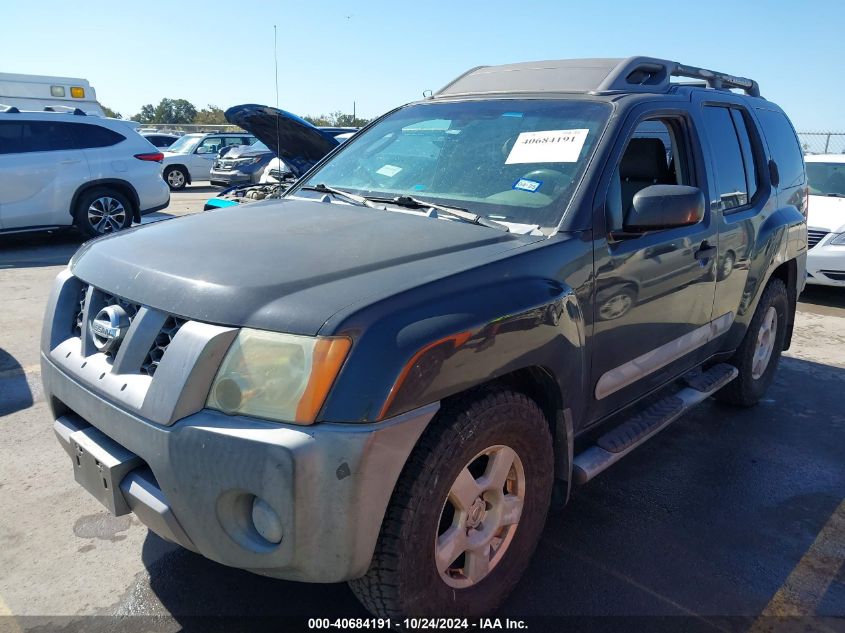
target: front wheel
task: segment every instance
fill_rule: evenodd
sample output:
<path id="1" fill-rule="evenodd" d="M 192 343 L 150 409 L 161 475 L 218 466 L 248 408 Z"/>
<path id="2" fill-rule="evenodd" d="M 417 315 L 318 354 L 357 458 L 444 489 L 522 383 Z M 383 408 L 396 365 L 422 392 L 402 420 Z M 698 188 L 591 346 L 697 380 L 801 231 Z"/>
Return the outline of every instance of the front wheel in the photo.
<path id="1" fill-rule="evenodd" d="M 394 491 L 368 574 L 349 583 L 359 600 L 377 617 L 451 616 L 474 617 L 491 614 L 516 585 L 528 563 L 541 534 L 549 504 L 553 480 L 552 440 L 547 420 L 535 402 L 523 394 L 505 389 L 480 391 L 448 403 L 426 431 L 408 461 Z"/>
<path id="2" fill-rule="evenodd" d="M 715 394 L 717 399 L 730 404 L 746 407 L 756 404 L 763 396 L 773 380 L 784 344 L 786 332 L 788 309 L 788 300 L 786 287 L 782 280 L 775 278 L 770 280 L 763 293 L 748 329 L 741 344 L 730 361 L 739 371 L 738 376 Z"/>
<path id="3" fill-rule="evenodd" d="M 132 208 L 127 198 L 119 192 L 106 188 L 95 188 L 83 193 L 78 200 L 74 215 L 74 224 L 86 238 L 93 238 L 112 233 L 128 228 L 132 222 Z"/>

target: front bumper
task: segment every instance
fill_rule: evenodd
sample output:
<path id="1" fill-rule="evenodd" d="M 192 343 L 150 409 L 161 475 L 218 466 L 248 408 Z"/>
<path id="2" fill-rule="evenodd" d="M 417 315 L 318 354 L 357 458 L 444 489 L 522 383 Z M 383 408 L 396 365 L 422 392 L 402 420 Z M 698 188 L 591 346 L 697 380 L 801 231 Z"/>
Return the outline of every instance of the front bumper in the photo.
<path id="1" fill-rule="evenodd" d="M 212 169 L 209 178 L 211 184 L 224 186 L 237 184 L 252 183 L 255 179 L 253 173 L 245 173 L 235 169 L 225 170 Z"/>
<path id="2" fill-rule="evenodd" d="M 828 244 L 833 236 L 829 236 L 807 253 L 807 283 L 836 287 L 845 287 L 845 245 L 841 246 Z"/>
<path id="3" fill-rule="evenodd" d="M 45 398 L 50 406 L 58 439 L 76 463 L 78 455 L 102 467 L 103 494 L 98 494 L 96 469 L 76 478 L 118 515 L 131 511 L 156 533 L 218 562 L 273 577 L 310 582 L 337 582 L 361 576 L 367 571 L 392 491 L 411 450 L 438 408 L 436 403 L 379 423 L 346 424 L 320 423 L 308 426 L 274 423 L 243 416 L 230 416 L 203 408 L 209 385 L 236 330 L 187 320 L 172 336 L 153 376 L 139 374 L 137 368 L 166 318 L 150 307 L 140 307 L 114 360 L 95 350 L 87 339 L 87 324 L 105 298 L 99 290 L 84 287 L 66 271 L 58 277 L 46 313 L 41 359 Z M 252 501 L 257 497 L 265 501 L 280 518 L 282 538 L 278 545 L 262 538 L 252 522 Z M 82 337 L 73 328 L 73 313 L 83 292 Z"/>

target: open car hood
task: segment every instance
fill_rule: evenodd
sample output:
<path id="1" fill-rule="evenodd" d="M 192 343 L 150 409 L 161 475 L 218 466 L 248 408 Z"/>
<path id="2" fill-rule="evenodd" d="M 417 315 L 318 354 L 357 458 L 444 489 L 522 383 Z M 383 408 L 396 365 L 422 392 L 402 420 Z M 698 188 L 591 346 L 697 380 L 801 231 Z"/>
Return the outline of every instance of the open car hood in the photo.
<path id="1" fill-rule="evenodd" d="M 338 145 L 339 141 L 330 134 L 291 113 L 272 107 L 255 104 L 244 104 L 231 107 L 225 111 L 225 117 L 228 122 L 250 132 L 277 154 L 290 168 L 294 175 L 298 178 Z"/>

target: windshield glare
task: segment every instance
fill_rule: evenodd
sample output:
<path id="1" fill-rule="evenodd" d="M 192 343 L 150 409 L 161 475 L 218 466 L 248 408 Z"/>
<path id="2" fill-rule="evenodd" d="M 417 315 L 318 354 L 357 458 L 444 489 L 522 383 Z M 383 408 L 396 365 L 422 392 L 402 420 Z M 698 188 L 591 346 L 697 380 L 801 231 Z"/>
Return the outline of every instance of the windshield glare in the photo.
<path id="1" fill-rule="evenodd" d="M 833 163 L 813 162 L 807 161 L 806 168 L 809 186 L 809 193 L 812 195 L 845 196 L 845 162 L 841 163 Z"/>
<path id="2" fill-rule="evenodd" d="M 372 197 L 407 195 L 437 203 L 461 207 L 493 220 L 550 227 L 557 225 L 573 193 L 610 113 L 610 105 L 582 100 L 503 100 L 427 103 L 405 107 L 350 140 L 343 150 L 301 184 L 307 186 L 322 184 Z"/>
<path id="3" fill-rule="evenodd" d="M 182 136 L 166 149 L 169 152 L 186 154 L 193 151 L 198 144 L 201 138 L 200 136 Z"/>

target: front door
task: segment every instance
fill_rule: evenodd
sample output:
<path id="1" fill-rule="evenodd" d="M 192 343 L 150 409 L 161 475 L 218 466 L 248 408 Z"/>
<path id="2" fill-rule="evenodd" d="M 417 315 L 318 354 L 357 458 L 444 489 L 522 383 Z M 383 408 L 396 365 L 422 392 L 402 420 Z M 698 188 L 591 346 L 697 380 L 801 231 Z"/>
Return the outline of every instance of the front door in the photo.
<path id="1" fill-rule="evenodd" d="M 701 361 L 705 346 L 714 336 L 713 330 L 724 328 L 727 324 L 712 322 L 715 291 L 715 259 L 718 240 L 715 223 L 708 207 L 701 222 L 690 226 L 638 233 L 626 230 L 625 221 L 635 194 L 648 186 L 659 184 L 675 184 L 695 186 L 707 191 L 702 151 L 688 115 L 683 111 L 672 111 L 655 105 L 633 112 L 623 131 L 604 178 L 607 188 L 602 190 L 605 227 L 598 226 L 595 247 L 596 287 L 594 305 L 594 332 L 591 376 L 594 400 L 592 419 L 597 420 L 672 379 Z"/>

